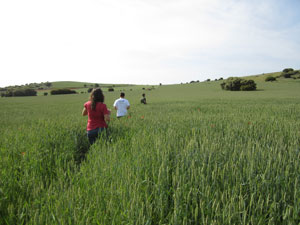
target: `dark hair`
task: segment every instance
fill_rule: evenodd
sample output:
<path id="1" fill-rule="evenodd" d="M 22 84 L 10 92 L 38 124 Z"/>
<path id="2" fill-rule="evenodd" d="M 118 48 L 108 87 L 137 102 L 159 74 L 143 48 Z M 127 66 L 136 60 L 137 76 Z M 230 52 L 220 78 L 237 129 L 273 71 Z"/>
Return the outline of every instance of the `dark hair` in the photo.
<path id="1" fill-rule="evenodd" d="M 142 96 L 145 97 L 145 93 L 143 93 Z"/>
<path id="2" fill-rule="evenodd" d="M 96 103 L 99 102 L 103 103 L 104 101 L 104 96 L 102 90 L 100 88 L 96 88 L 94 89 L 93 89 L 90 96 L 90 100 L 92 103 L 91 107 L 93 111 L 94 109 L 95 111 L 96 105 Z"/>
<path id="3" fill-rule="evenodd" d="M 125 93 L 123 92 L 121 92 L 120 97 L 125 97 Z"/>

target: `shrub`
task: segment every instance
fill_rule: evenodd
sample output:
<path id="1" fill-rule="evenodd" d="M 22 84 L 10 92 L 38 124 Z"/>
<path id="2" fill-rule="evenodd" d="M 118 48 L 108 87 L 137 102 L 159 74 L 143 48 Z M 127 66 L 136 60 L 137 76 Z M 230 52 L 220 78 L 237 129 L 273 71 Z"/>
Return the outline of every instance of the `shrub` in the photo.
<path id="1" fill-rule="evenodd" d="M 294 78 L 299 79 L 300 79 L 300 74 L 296 75 L 295 74 Z"/>
<path id="2" fill-rule="evenodd" d="M 109 88 L 108 90 L 109 92 L 113 92 L 115 90 L 113 88 Z"/>
<path id="3" fill-rule="evenodd" d="M 76 94 L 77 92 L 73 90 L 69 89 L 57 89 L 55 90 L 51 90 L 50 94 L 51 92 L 51 95 L 69 94 Z"/>
<path id="4" fill-rule="evenodd" d="M 13 96 L 36 96 L 37 94 L 37 93 L 34 89 L 30 89 L 28 88 L 26 89 L 18 89 L 13 91 Z"/>
<path id="5" fill-rule="evenodd" d="M 231 78 L 229 78 L 221 84 L 221 88 L 225 90 L 238 91 L 240 90 L 241 84 L 241 80 L 243 79 L 239 78 L 229 77 Z"/>
<path id="6" fill-rule="evenodd" d="M 47 96 L 48 94 L 48 92 L 44 92 L 44 96 Z"/>
<path id="7" fill-rule="evenodd" d="M 280 76 L 286 78 L 291 78 L 295 75 L 299 74 L 300 72 L 299 70 L 295 70 L 291 68 L 287 68 L 285 69 L 284 69 Z"/>
<path id="8" fill-rule="evenodd" d="M 93 88 L 88 88 L 87 92 L 90 93 L 92 92 Z"/>
<path id="9" fill-rule="evenodd" d="M 229 78 L 220 84 L 222 89 L 226 90 L 235 91 L 241 91 L 239 90 L 245 91 L 249 91 L 256 90 L 256 83 L 252 80 L 240 79 L 242 78 L 229 77 L 231 78 Z"/>
<path id="10" fill-rule="evenodd" d="M 52 83 L 48 82 L 47 83 L 46 81 L 45 86 L 50 87 L 52 86 Z"/>
<path id="11" fill-rule="evenodd" d="M 288 72 L 282 72 L 281 76 L 285 78 L 291 78 L 295 73 L 295 71 L 290 71 Z"/>
<path id="12" fill-rule="evenodd" d="M 281 72 L 286 73 L 291 72 L 295 70 L 291 68 L 286 68 Z"/>
<path id="13" fill-rule="evenodd" d="M 270 81 L 273 82 L 271 81 L 276 81 L 276 78 L 271 76 L 269 76 L 265 78 L 265 80 L 266 82 Z"/>
<path id="14" fill-rule="evenodd" d="M 220 84 L 221 87 L 224 91 L 225 89 L 225 87 L 226 83 L 224 82 Z"/>
<path id="15" fill-rule="evenodd" d="M 36 96 L 37 94 L 37 92 L 33 89 L 28 88 L 24 89 L 10 89 L 5 92 L 7 93 L 3 93 L 3 97 L 10 97 L 17 96 L 15 97 L 24 96 Z"/>
<path id="16" fill-rule="evenodd" d="M 241 84 L 240 90 L 243 91 L 251 91 L 256 90 L 256 83 L 252 80 L 243 80 L 242 79 Z"/>
<path id="17" fill-rule="evenodd" d="M 13 90 L 12 89 L 8 89 L 5 94 L 5 97 L 12 97 L 13 95 Z"/>

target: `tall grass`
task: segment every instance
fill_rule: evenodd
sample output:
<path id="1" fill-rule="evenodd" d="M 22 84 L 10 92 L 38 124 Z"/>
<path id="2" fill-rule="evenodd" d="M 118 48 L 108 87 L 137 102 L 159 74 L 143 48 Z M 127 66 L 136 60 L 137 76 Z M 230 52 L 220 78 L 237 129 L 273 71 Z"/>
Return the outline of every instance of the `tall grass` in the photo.
<path id="1" fill-rule="evenodd" d="M 6 109 L 1 109 L 0 166 L 0 224 L 296 224 L 300 223 L 300 187 L 299 183 L 300 155 L 300 106 L 298 98 L 287 96 L 276 98 L 262 97 L 260 92 L 252 93 L 244 97 L 220 95 L 205 95 L 205 92 L 197 93 L 197 86 L 186 87 L 186 101 L 183 101 L 184 94 L 174 94 L 184 86 L 163 87 L 148 95 L 149 105 L 136 105 L 133 99 L 134 93 L 127 95 L 132 104 L 130 118 L 116 119 L 114 115 L 109 127 L 109 136 L 100 138 L 93 146 L 89 147 L 85 133 L 86 119 L 79 115 L 86 97 L 80 96 L 41 97 L 21 99 L 1 100 Z M 107 94 L 106 102 L 110 106 L 117 93 Z"/>

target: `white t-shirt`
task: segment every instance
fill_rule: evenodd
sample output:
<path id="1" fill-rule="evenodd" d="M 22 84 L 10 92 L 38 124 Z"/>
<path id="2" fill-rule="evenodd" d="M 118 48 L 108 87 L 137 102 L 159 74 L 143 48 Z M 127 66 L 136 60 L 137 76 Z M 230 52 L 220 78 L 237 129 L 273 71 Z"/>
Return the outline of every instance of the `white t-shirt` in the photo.
<path id="1" fill-rule="evenodd" d="M 117 117 L 125 116 L 127 113 L 127 107 L 131 106 L 130 105 L 128 100 L 123 98 L 120 98 L 116 100 L 115 101 L 113 106 L 117 108 Z"/>

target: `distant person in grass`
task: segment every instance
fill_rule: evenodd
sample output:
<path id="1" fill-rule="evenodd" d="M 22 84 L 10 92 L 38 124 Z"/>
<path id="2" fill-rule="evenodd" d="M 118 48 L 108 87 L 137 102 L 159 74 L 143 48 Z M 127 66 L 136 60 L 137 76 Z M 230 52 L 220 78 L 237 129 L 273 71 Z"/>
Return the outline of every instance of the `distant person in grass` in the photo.
<path id="1" fill-rule="evenodd" d="M 130 107 L 130 104 L 128 100 L 126 99 L 125 98 L 125 94 L 126 93 L 122 92 L 121 91 L 120 98 L 116 100 L 115 101 L 113 105 L 114 107 L 117 111 L 117 118 L 123 117 L 127 115 L 127 111 Z"/>
<path id="2" fill-rule="evenodd" d="M 143 92 L 142 97 L 140 101 L 142 104 L 148 104 L 146 103 L 145 92 L 144 94 Z"/>
<path id="3" fill-rule="evenodd" d="M 107 126 L 108 128 L 107 122 L 110 121 L 110 111 L 104 103 L 104 96 L 102 91 L 100 88 L 96 88 L 94 89 L 93 89 L 90 96 L 90 100 L 84 104 L 84 109 L 83 107 L 82 115 L 84 116 L 88 115 L 87 132 L 88 139 L 90 144 L 93 144 L 101 133 L 106 132 Z"/>

